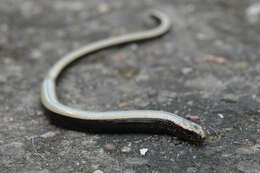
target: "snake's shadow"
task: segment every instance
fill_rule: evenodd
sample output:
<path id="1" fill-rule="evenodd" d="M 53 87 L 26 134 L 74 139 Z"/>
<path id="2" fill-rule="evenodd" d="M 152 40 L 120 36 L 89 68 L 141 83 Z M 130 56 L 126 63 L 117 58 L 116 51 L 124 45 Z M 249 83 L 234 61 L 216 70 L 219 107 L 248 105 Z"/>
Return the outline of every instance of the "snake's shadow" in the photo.
<path id="1" fill-rule="evenodd" d="M 155 121 L 150 123 L 135 122 L 117 121 L 105 121 L 83 120 L 62 116 L 58 114 L 52 112 L 42 106 L 44 113 L 52 124 L 60 128 L 82 132 L 92 134 L 151 134 L 168 135 L 177 137 L 179 141 L 180 140 L 185 141 L 191 144 L 198 146 L 202 146 L 203 142 L 202 140 L 197 140 L 192 137 L 192 134 L 188 134 L 181 129 L 177 127 L 172 127 L 166 122 Z"/>

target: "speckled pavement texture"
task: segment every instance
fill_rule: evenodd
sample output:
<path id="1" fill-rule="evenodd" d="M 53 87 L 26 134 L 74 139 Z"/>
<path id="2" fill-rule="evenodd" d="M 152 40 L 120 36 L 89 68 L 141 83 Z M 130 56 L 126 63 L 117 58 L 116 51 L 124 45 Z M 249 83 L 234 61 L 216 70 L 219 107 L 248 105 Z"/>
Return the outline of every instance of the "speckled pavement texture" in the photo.
<path id="1" fill-rule="evenodd" d="M 133 0 L 129 1 L 117 0 L 0 0 L 0 173 L 68 173 L 167 173 L 260 173 L 260 76 L 260 2 L 251 0 Z M 52 120 L 40 103 L 40 84 L 48 69 L 64 55 L 74 49 L 97 40 L 112 36 L 146 29 L 153 26 L 154 22 L 145 18 L 145 12 L 152 8 L 160 9 L 169 15 L 173 24 L 172 32 L 161 38 L 142 43 L 134 43 L 98 52 L 77 62 L 66 71 L 59 81 L 58 94 L 63 103 L 77 108 L 95 110 L 157 109 L 176 113 L 182 116 L 196 117 L 196 122 L 206 129 L 208 136 L 204 143 L 198 146 L 169 135 L 161 134 L 125 133 L 98 133 L 65 127 Z"/>

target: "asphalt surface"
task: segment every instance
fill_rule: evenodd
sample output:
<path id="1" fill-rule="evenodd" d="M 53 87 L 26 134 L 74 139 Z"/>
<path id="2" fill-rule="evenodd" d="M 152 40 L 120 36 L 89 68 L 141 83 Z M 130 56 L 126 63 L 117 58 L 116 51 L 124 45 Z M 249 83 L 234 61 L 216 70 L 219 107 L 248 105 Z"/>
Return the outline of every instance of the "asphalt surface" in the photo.
<path id="1" fill-rule="evenodd" d="M 198 172 L 237 173 L 260 173 L 260 90 L 260 2 L 251 0 L 135 0 L 128 1 L 118 0 L 46 0 L 42 1 L 26 0 L 0 0 L 0 167 L 1 173 L 49 173 L 53 172 L 102 173 L 194 173 Z M 172 135 L 151 132 L 123 133 L 129 126 L 123 126 L 113 132 L 98 125 L 87 125 L 83 127 L 70 120 L 61 120 L 43 108 L 40 102 L 40 85 L 48 69 L 65 54 L 88 43 L 108 37 L 146 29 L 153 27 L 155 22 L 145 17 L 146 11 L 153 8 L 161 10 L 169 15 L 173 24 L 171 32 L 161 38 L 141 43 L 134 43 L 98 52 L 82 59 L 66 70 L 59 81 L 58 91 L 60 99 L 64 104 L 81 109 L 102 111 L 109 110 L 152 109 L 169 111 L 184 117 L 189 117 L 204 128 L 208 135 L 203 144 L 196 145 Z"/>

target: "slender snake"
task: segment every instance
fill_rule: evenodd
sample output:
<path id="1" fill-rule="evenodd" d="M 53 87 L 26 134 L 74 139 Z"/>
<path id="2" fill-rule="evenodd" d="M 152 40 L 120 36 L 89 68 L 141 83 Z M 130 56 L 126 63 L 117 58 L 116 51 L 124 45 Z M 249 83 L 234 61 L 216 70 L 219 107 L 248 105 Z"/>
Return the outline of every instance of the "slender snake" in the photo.
<path id="1" fill-rule="evenodd" d="M 159 25 L 152 29 L 145 31 L 127 34 L 120 36 L 109 38 L 99 41 L 92 43 L 70 53 L 59 60 L 50 70 L 46 76 L 42 84 L 41 93 L 41 100 L 43 105 L 49 110 L 57 114 L 64 116 L 82 120 L 111 121 L 121 121 L 125 122 L 129 121 L 137 123 L 141 121 L 154 122 L 166 122 L 172 126 L 169 127 L 176 127 L 180 129 L 186 133 L 184 134 L 192 134 L 197 139 L 201 140 L 206 137 L 205 133 L 202 127 L 195 123 L 185 119 L 177 115 L 167 112 L 155 110 L 138 110 L 116 111 L 99 112 L 89 111 L 82 110 L 70 107 L 63 104 L 58 100 L 56 93 L 56 83 L 59 76 L 66 67 L 76 60 L 84 56 L 97 51 L 110 47 L 131 42 L 132 42 L 154 38 L 162 35 L 166 33 L 170 30 L 171 26 L 170 18 L 161 12 L 157 11 L 152 11 L 151 16 L 159 21 Z"/>

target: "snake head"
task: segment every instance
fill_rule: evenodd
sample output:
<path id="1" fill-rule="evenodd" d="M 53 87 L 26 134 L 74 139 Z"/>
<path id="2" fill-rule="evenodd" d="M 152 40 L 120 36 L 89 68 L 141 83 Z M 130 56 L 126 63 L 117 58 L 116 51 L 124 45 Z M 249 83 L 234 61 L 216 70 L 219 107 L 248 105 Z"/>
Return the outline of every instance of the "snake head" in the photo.
<path id="1" fill-rule="evenodd" d="M 176 136 L 185 140 L 197 142 L 201 142 L 206 138 L 206 134 L 203 128 L 199 125 L 193 122 L 183 118 L 177 115 L 167 113 L 170 115 L 167 122 L 168 125 L 166 126 L 168 131 L 172 134 Z"/>

